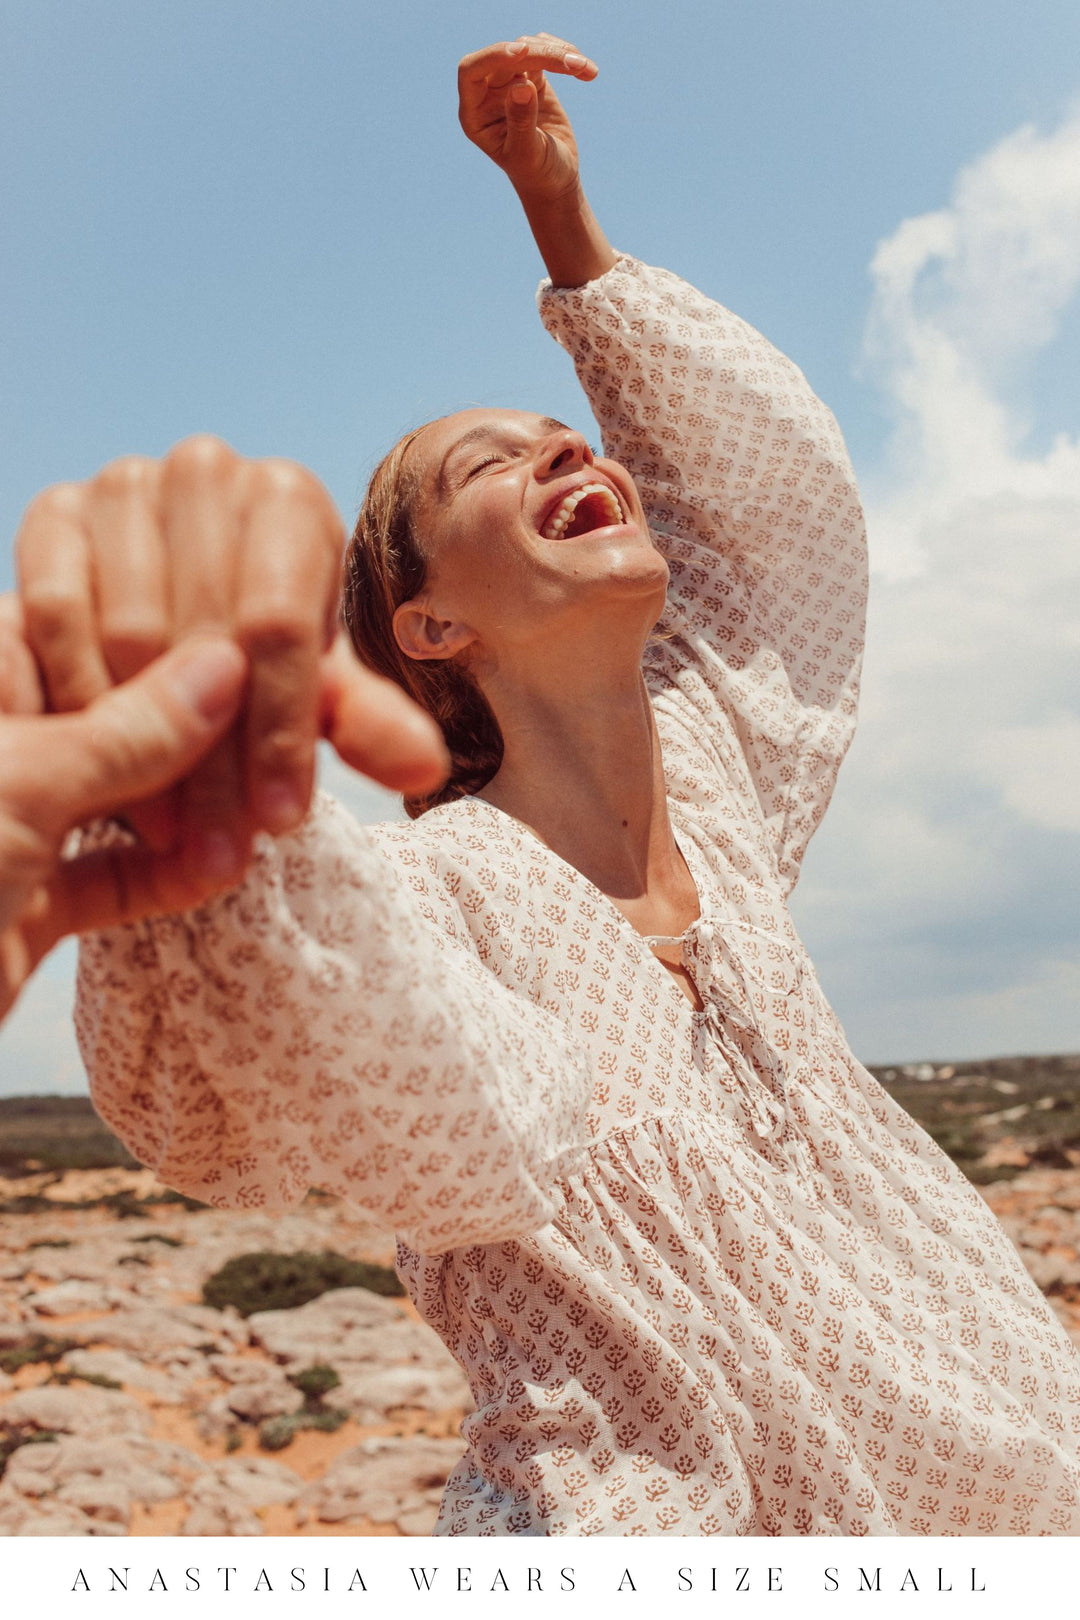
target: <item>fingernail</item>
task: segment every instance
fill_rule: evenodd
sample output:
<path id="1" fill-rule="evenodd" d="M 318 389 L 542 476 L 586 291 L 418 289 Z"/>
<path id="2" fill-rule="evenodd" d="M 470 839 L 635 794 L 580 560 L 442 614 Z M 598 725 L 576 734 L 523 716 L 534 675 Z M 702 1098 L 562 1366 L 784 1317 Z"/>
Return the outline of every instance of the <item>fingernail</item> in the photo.
<path id="1" fill-rule="evenodd" d="M 200 875 L 214 884 L 224 884 L 239 878 L 243 870 L 243 856 L 238 842 L 222 828 L 207 828 L 198 830 L 194 838 L 193 861 Z"/>
<path id="2" fill-rule="evenodd" d="M 510 94 L 512 100 L 518 103 L 527 103 L 530 99 L 530 87 L 528 81 L 515 81 L 511 87 Z"/>
<path id="3" fill-rule="evenodd" d="M 306 802 L 295 782 L 289 777 L 270 777 L 259 782 L 254 791 L 254 808 L 256 817 L 265 830 L 276 835 L 292 830 L 302 821 L 306 812 Z"/>
<path id="4" fill-rule="evenodd" d="M 580 54 L 574 53 L 568 53 L 564 58 L 564 62 L 566 66 L 572 69 L 577 69 L 588 65 L 588 59 Z"/>
<path id="5" fill-rule="evenodd" d="M 234 713 L 239 703 L 245 665 L 243 655 L 235 645 L 222 639 L 210 641 L 192 642 L 175 649 L 169 657 L 166 676 L 176 695 L 206 721 L 216 723 Z"/>

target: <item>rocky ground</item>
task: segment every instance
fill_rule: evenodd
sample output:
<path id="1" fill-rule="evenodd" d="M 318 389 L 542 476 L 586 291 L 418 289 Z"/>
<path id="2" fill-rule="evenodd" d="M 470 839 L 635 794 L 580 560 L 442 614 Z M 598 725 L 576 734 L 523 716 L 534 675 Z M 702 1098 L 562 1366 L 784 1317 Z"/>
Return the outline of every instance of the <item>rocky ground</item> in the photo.
<path id="1" fill-rule="evenodd" d="M 38 1204 L 35 1211 L 0 1215 L 0 1365 L 21 1364 L 0 1375 L 0 1458 L 8 1453 L 0 1488 L 0 1535 L 329 1535 L 430 1535 L 445 1479 L 464 1448 L 456 1435 L 471 1398 L 460 1369 L 406 1301 L 355 1288 L 336 1289 L 300 1307 L 241 1316 L 232 1308 L 212 1309 L 201 1302 L 202 1283 L 237 1253 L 331 1250 L 384 1263 L 392 1260 L 392 1242 L 336 1202 L 316 1195 L 293 1215 L 278 1218 L 147 1204 L 143 1215 L 118 1215 L 116 1193 L 143 1201 L 160 1191 L 146 1171 L 105 1170 L 0 1180 L 0 1201 Z M 315 1363 L 332 1366 L 341 1380 L 322 1404 L 349 1413 L 335 1432 L 301 1429 L 284 1449 L 271 1453 L 259 1444 L 265 1420 L 303 1408 L 304 1396 L 287 1378 Z"/>
<path id="2" fill-rule="evenodd" d="M 56 1098 L 53 1111 L 0 1109 L 0 1221 L 0 1370 L 0 1535 L 430 1535 L 445 1479 L 463 1450 L 457 1431 L 471 1401 L 463 1375 L 408 1302 L 355 1287 L 336 1288 L 303 1305 L 245 1316 L 202 1303 L 203 1284 L 237 1254 L 329 1251 L 383 1265 L 392 1264 L 393 1240 L 335 1200 L 313 1193 L 299 1211 L 284 1217 L 217 1211 L 170 1201 L 149 1172 L 131 1167 L 63 1169 L 64 1151 L 81 1163 L 112 1152 L 93 1118 L 69 1119 Z M 878 1073 L 976 1181 L 1076 1343 L 1080 1334 L 1080 1058 L 1064 1058 L 963 1066 L 923 1064 Z M 338 1423 L 332 1412 L 347 1414 L 338 1427 L 302 1427 L 279 1449 L 267 1449 L 268 1424 L 294 1413 Z M 305 1395 L 293 1380 L 318 1363 L 339 1380 L 321 1399 Z"/>

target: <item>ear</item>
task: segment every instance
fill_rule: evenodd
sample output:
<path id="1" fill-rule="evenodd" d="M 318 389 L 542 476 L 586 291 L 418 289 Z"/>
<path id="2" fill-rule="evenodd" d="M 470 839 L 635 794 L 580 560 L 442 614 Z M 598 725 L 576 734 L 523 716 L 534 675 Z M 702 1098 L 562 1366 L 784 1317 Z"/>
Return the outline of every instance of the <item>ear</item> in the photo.
<path id="1" fill-rule="evenodd" d="M 402 651 L 409 657 L 420 660 L 449 659 L 476 640 L 476 634 L 470 627 L 458 621 L 442 619 L 435 616 L 424 602 L 415 599 L 400 605 L 394 613 L 393 624 L 395 638 Z"/>

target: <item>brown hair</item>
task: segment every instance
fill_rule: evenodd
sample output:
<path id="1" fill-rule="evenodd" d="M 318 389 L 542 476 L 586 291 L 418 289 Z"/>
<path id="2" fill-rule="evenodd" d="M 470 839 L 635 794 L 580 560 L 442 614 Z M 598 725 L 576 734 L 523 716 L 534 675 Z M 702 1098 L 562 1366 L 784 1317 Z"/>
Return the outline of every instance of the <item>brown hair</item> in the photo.
<path id="1" fill-rule="evenodd" d="M 397 683 L 441 726 L 452 760 L 451 774 L 444 786 L 429 795 L 405 799 L 405 810 L 413 819 L 433 807 L 477 791 L 491 779 L 502 763 L 503 739 L 494 715 L 473 677 L 459 659 L 416 660 L 399 648 L 392 625 L 395 610 L 423 590 L 428 568 L 415 530 L 414 513 L 420 482 L 419 467 L 406 467 L 406 454 L 424 428 L 418 427 L 404 436 L 379 463 L 371 477 L 345 557 L 343 612 L 345 625 L 361 662 Z"/>

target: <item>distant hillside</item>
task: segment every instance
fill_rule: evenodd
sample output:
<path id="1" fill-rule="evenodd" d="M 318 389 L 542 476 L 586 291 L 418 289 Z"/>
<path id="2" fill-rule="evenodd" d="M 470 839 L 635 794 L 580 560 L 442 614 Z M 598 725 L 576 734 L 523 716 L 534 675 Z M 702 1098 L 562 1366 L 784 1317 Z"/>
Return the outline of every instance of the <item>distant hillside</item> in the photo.
<path id="1" fill-rule="evenodd" d="M 973 1180 L 981 1182 L 1004 1178 L 1033 1163 L 1059 1167 L 1080 1166 L 1080 1053 L 1033 1057 L 1017 1056 L 974 1061 L 930 1062 L 874 1067 L 870 1070 Z M 134 1167 L 138 1164 L 96 1115 L 88 1097 L 27 1096 L 0 1098 L 0 1175 L 10 1178 L 45 1170 Z"/>
<path id="2" fill-rule="evenodd" d="M 88 1097 L 46 1096 L 0 1097 L 0 1175 L 11 1177 L 43 1170 L 90 1169 L 120 1166 L 133 1169 L 139 1164 L 97 1116 Z"/>

